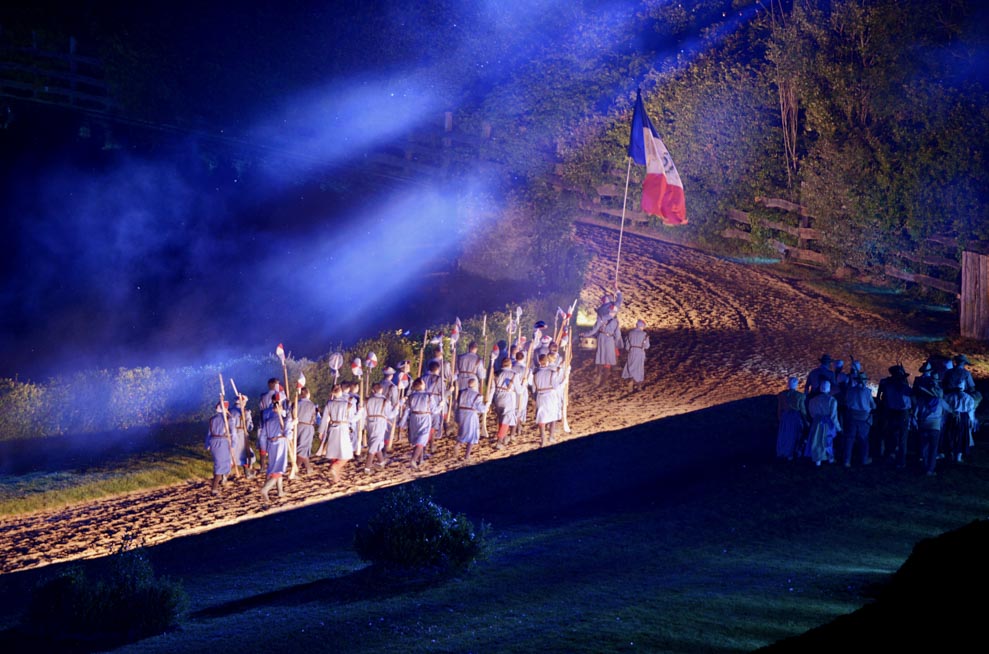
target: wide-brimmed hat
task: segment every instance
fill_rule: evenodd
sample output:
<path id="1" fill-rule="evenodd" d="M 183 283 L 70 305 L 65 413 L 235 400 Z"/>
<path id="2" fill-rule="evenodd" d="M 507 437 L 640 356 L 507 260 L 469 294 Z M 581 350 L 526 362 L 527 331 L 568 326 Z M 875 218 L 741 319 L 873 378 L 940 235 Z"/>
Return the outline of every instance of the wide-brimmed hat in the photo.
<path id="1" fill-rule="evenodd" d="M 831 359 L 830 355 L 825 353 L 821 356 L 820 361 L 821 364 L 830 364 L 832 361 L 832 357 Z"/>
<path id="2" fill-rule="evenodd" d="M 971 363 L 964 354 L 958 354 L 953 359 L 956 365 L 965 365 Z"/>
<path id="3" fill-rule="evenodd" d="M 382 370 L 382 374 L 387 375 L 392 375 L 396 373 L 395 369 L 390 366 L 387 367 Z"/>

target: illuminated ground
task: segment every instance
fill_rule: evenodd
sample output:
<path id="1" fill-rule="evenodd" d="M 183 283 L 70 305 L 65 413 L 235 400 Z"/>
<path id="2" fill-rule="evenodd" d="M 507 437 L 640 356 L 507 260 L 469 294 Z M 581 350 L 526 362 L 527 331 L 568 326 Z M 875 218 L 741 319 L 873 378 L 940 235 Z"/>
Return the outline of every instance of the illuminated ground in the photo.
<path id="1" fill-rule="evenodd" d="M 641 318 L 646 321 L 651 338 L 645 390 L 627 399 L 616 375 L 605 390 L 593 387 L 592 360 L 581 353 L 574 366 L 570 438 L 646 423 L 656 419 L 724 404 L 733 401 L 781 391 L 787 374 L 805 374 L 824 351 L 836 357 L 855 354 L 876 381 L 890 364 L 900 360 L 912 371 L 926 355 L 919 344 L 889 334 L 911 335 L 910 327 L 852 307 L 756 267 L 721 260 L 695 250 L 631 235 L 624 241 L 621 286 L 627 301 L 621 317 L 625 329 Z M 204 483 L 192 483 L 5 520 L 0 525 L 3 573 L 56 562 L 102 555 L 116 547 L 125 533 L 140 533 L 148 545 L 341 496 L 407 481 L 415 476 L 405 464 L 409 452 L 404 444 L 398 448 L 397 464 L 367 476 L 355 463 L 340 484 L 331 484 L 324 461 L 317 462 L 314 476 L 286 483 L 287 496 L 265 510 L 257 492 L 260 482 L 229 484 L 220 498 L 211 498 Z M 577 235 L 595 253 L 583 298 L 592 304 L 611 275 L 618 234 L 598 227 L 580 226 Z M 537 447 L 534 435 L 500 452 L 483 443 L 477 456 L 478 462 L 508 457 Z M 460 465 L 449 457 L 451 445 L 445 441 L 420 476 L 442 473 Z"/>

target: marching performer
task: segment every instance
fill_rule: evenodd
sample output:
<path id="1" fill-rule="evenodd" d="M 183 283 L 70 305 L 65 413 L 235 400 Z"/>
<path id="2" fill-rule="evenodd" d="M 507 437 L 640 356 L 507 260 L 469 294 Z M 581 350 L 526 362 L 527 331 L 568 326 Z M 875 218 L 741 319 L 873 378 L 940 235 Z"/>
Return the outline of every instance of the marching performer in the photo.
<path id="1" fill-rule="evenodd" d="M 470 463 L 471 449 L 479 442 L 480 426 L 480 416 L 488 410 L 483 398 L 478 391 L 478 379 L 474 377 L 469 377 L 466 388 L 462 391 L 458 400 L 457 409 L 458 434 L 454 454 L 455 458 L 459 458 L 461 445 L 465 445 L 466 449 L 464 463 Z"/>
<path id="2" fill-rule="evenodd" d="M 518 396 L 520 392 L 521 378 L 513 368 L 511 359 L 507 358 L 502 361 L 502 369 L 495 381 L 495 392 L 493 401 L 498 421 L 499 427 L 496 437 L 496 449 L 503 449 L 511 440 L 510 430 L 517 425 L 517 418 Z"/>
<path id="3" fill-rule="evenodd" d="M 556 422 L 561 419 L 561 402 L 559 389 L 563 385 L 566 374 L 566 364 L 556 367 L 550 360 L 550 355 L 540 355 L 538 359 L 539 368 L 534 375 L 533 380 L 535 390 L 536 420 L 539 430 L 541 447 L 553 442 Z M 548 435 L 546 428 L 549 424 Z"/>
<path id="4" fill-rule="evenodd" d="M 345 396 L 341 385 L 335 385 L 332 390 L 329 401 L 324 408 L 323 415 L 319 429 L 321 444 L 317 454 L 333 460 L 330 471 L 331 476 L 334 482 L 339 481 L 340 471 L 347 461 L 353 458 L 353 448 L 350 436 L 351 414 L 352 409 L 349 396 Z"/>
<path id="5" fill-rule="evenodd" d="M 468 352 L 458 355 L 456 362 L 458 387 L 461 391 L 467 388 L 469 379 L 473 378 L 479 381 L 485 379 L 486 374 L 484 361 L 478 353 L 478 345 L 475 341 L 471 341 L 468 345 Z"/>
<path id="6" fill-rule="evenodd" d="M 303 474 L 308 475 L 311 471 L 310 457 L 315 431 L 315 427 L 320 417 L 317 406 L 310 399 L 309 389 L 305 387 L 301 389 L 297 407 L 297 431 L 296 440 L 297 456 L 299 463 L 303 469 Z"/>
<path id="7" fill-rule="evenodd" d="M 383 452 L 390 427 L 394 422 L 397 412 L 397 406 L 392 404 L 385 395 L 382 383 L 378 382 L 371 386 L 371 395 L 365 402 L 368 449 L 364 470 L 367 474 L 372 471 L 372 465 L 377 458 L 377 465 L 384 467 L 388 462 Z"/>
<path id="8" fill-rule="evenodd" d="M 439 401 L 436 395 L 426 391 L 425 384 L 422 378 L 414 380 L 412 387 L 412 392 L 409 396 L 402 422 L 403 428 L 407 429 L 410 442 L 413 447 L 411 467 L 416 470 L 422 465 L 426 447 L 430 441 L 434 418 L 438 411 Z"/>
<path id="9" fill-rule="evenodd" d="M 238 404 L 229 410 L 229 420 L 234 458 L 237 464 L 243 467 L 246 478 L 252 478 L 256 475 L 253 466 L 255 458 L 249 444 L 249 433 L 254 429 L 252 413 L 246 408 L 247 396 L 240 393 L 238 400 Z M 242 412 L 241 407 L 244 407 Z"/>
<path id="10" fill-rule="evenodd" d="M 288 458 L 288 435 L 290 430 L 294 428 L 291 419 L 287 419 L 287 411 L 282 407 L 282 403 L 278 393 L 271 396 L 271 404 L 262 414 L 262 423 L 259 430 L 259 448 L 262 454 L 267 456 L 267 478 L 261 489 L 261 495 L 264 502 L 269 502 L 269 492 L 273 487 L 277 487 L 279 497 L 283 496 L 283 477 L 286 470 Z"/>
<path id="11" fill-rule="evenodd" d="M 216 412 L 209 421 L 205 444 L 206 448 L 211 454 L 213 461 L 213 475 L 211 483 L 211 494 L 215 496 L 219 494 L 219 485 L 231 471 L 232 467 L 231 456 L 231 442 L 227 435 L 226 428 L 226 416 L 227 402 L 218 402 L 216 406 Z"/>

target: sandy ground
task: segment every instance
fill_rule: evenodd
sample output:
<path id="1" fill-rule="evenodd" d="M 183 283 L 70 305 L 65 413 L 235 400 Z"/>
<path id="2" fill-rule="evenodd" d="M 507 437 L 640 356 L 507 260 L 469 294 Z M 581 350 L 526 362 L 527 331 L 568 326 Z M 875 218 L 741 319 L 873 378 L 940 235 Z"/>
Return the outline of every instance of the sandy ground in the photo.
<path id="1" fill-rule="evenodd" d="M 644 390 L 628 396 L 617 369 L 602 389 L 594 385 L 592 353 L 576 352 L 572 380 L 569 435 L 558 429 L 558 441 L 626 427 L 735 400 L 782 391 L 788 374 L 806 375 L 824 351 L 843 359 L 854 353 L 875 383 L 897 360 L 913 371 L 927 355 L 918 345 L 889 335 L 908 333 L 908 327 L 839 302 L 795 282 L 778 277 L 765 268 L 730 262 L 684 247 L 626 234 L 623 242 L 621 284 L 626 304 L 620 315 L 623 330 L 632 327 L 637 319 L 645 320 L 650 337 Z M 117 549 L 126 534 L 138 534 L 147 546 L 261 516 L 447 471 L 463 464 L 452 457 L 453 444 L 450 438 L 441 440 L 435 454 L 418 473 L 410 470 L 408 443 L 397 444 L 392 465 L 368 474 L 354 461 L 338 484 L 330 481 L 328 461 L 316 460 L 312 475 L 285 482 L 285 496 L 263 506 L 259 493 L 261 480 L 233 479 L 224 486 L 220 497 L 211 497 L 207 482 L 189 483 L 0 520 L 0 572 L 6 573 L 73 559 L 101 556 Z M 582 224 L 577 235 L 594 256 L 582 300 L 595 306 L 603 288 L 612 286 L 618 232 Z M 538 448 L 538 436 L 530 423 L 524 436 L 500 452 L 483 440 L 474 456 L 474 465 Z"/>

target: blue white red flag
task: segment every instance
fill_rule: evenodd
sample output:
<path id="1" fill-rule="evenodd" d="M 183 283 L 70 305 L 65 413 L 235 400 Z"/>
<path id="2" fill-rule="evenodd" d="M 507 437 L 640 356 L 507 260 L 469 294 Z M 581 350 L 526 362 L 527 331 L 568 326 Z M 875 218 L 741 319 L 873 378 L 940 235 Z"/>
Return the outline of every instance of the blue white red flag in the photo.
<path id="1" fill-rule="evenodd" d="M 646 176 L 643 182 L 642 199 L 642 210 L 648 214 L 659 216 L 666 225 L 681 225 L 687 223 L 683 185 L 669 152 L 663 144 L 645 111 L 640 90 L 637 96 L 632 122 L 628 154 L 637 164 L 646 166 Z"/>

